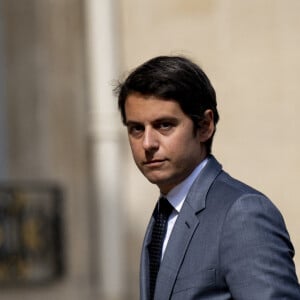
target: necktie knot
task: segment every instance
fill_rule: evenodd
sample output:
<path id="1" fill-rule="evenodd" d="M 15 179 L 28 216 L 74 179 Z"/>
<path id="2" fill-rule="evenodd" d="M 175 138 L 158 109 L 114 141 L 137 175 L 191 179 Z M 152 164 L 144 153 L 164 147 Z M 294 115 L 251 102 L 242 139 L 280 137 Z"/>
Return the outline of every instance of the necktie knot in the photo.
<path id="1" fill-rule="evenodd" d="M 167 199 L 168 198 L 162 197 L 159 199 L 158 208 L 158 213 L 162 215 L 164 216 L 162 217 L 168 218 L 173 210 L 173 207 Z"/>

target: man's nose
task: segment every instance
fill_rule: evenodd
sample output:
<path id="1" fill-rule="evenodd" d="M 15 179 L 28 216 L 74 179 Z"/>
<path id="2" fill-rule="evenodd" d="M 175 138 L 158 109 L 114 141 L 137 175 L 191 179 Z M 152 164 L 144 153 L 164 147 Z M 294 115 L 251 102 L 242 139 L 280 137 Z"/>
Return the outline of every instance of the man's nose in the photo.
<path id="1" fill-rule="evenodd" d="M 143 146 L 146 151 L 158 149 L 159 145 L 157 134 L 153 128 L 145 128 L 143 142 Z"/>

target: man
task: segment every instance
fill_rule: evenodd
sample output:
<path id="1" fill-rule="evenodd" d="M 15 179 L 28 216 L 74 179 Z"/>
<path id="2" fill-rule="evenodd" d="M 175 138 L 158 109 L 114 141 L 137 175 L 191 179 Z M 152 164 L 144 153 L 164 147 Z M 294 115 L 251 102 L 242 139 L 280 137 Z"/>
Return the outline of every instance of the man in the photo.
<path id="1" fill-rule="evenodd" d="M 215 92 L 205 73 L 195 64 L 186 58 L 162 56 L 151 59 L 135 69 L 117 89 L 119 107 L 123 122 L 127 127 L 130 146 L 136 165 L 150 182 L 157 185 L 163 198 L 156 206 L 145 235 L 141 258 L 140 283 L 140 299 L 171 300 L 205 299 L 226 300 L 224 299 L 253 300 L 300 299 L 300 290 L 293 260 L 294 251 L 281 214 L 263 194 L 229 176 L 218 162 L 211 154 L 211 146 L 217 123 L 219 119 Z M 170 207 L 168 216 L 163 210 L 166 205 Z M 162 235 L 162 246 L 157 239 L 157 235 Z M 160 216 L 164 217 L 166 221 L 160 221 Z M 167 229 L 163 228 L 163 223 L 167 223 Z M 159 262 L 155 261 L 158 252 Z"/>

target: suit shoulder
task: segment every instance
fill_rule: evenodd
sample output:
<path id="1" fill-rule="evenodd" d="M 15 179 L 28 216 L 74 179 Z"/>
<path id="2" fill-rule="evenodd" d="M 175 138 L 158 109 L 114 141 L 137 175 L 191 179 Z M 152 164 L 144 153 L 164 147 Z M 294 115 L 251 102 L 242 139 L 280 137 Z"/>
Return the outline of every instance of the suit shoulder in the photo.
<path id="1" fill-rule="evenodd" d="M 261 192 L 250 186 L 232 177 L 227 173 L 222 170 L 213 183 L 207 195 L 207 200 L 206 205 L 208 206 L 223 207 L 223 209 L 226 207 L 230 208 L 233 204 L 239 203 L 242 205 L 250 206 L 260 208 L 262 204 L 266 208 L 279 212 L 277 208 L 270 199 Z M 224 205 L 219 205 L 222 203 Z"/>
<path id="2" fill-rule="evenodd" d="M 213 191 L 224 194 L 229 194 L 232 196 L 238 197 L 249 194 L 263 196 L 265 197 L 263 193 L 248 185 L 247 184 L 232 177 L 227 173 L 225 171 L 221 171 L 219 175 L 216 178 L 211 187 L 211 191 Z"/>

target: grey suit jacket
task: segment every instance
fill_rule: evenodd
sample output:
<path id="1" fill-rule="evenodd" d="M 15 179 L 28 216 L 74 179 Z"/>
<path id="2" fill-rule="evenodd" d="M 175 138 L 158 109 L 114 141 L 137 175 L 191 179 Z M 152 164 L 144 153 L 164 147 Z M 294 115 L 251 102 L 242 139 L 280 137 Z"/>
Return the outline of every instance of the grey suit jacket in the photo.
<path id="1" fill-rule="evenodd" d="M 293 300 L 300 300 L 300 290 L 293 260 L 294 252 L 282 216 L 272 203 L 264 195 L 248 186 L 234 179 L 222 170 L 221 166 L 212 155 L 207 164 L 193 184 L 189 192 L 173 229 L 158 275 L 154 300 L 176 300 L 203 299 L 226 300 L 230 299 L 245 300 Z M 149 265 L 148 250 L 153 222 L 151 217 L 145 236 L 141 258 L 140 281 L 140 300 L 149 300 Z"/>

